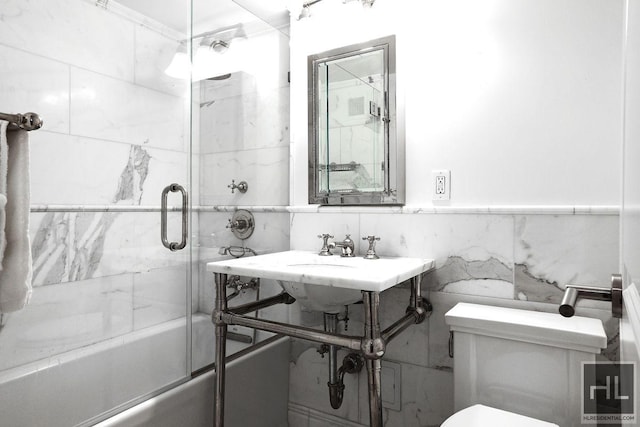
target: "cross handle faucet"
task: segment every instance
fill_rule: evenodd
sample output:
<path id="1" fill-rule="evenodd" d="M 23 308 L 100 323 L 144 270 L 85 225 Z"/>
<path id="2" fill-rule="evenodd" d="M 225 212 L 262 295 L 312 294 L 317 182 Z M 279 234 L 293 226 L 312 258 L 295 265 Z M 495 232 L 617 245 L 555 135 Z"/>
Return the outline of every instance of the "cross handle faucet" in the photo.
<path id="1" fill-rule="evenodd" d="M 323 239 L 323 245 L 319 253 L 320 256 L 329 256 L 333 255 L 330 249 L 328 241 L 329 238 L 334 238 L 334 236 L 327 233 L 323 233 L 325 234 L 320 234 L 316 237 Z"/>
<path id="2" fill-rule="evenodd" d="M 376 254 L 375 249 L 376 241 L 380 241 L 380 237 L 378 237 L 374 235 L 368 235 L 370 236 L 362 237 L 362 240 L 368 240 L 369 244 L 369 247 L 365 256 L 363 257 L 366 259 L 379 259 L 379 256 Z"/>

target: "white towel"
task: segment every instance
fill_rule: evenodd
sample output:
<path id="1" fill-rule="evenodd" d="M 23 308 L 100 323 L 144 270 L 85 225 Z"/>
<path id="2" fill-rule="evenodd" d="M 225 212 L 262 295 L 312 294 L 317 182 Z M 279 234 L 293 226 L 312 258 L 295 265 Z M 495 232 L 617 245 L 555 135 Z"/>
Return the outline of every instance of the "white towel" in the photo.
<path id="1" fill-rule="evenodd" d="M 29 164 L 29 140 L 28 133 L 23 130 L 7 130 L 8 122 L 0 120 L 0 194 L 4 204 L 0 214 L 0 222 L 3 226 L 0 230 L 0 248 L 2 252 L 0 256 L 1 267 L 0 276 L 0 313 L 7 313 L 22 309 L 28 302 L 31 295 L 32 263 L 29 234 L 30 181 Z"/>

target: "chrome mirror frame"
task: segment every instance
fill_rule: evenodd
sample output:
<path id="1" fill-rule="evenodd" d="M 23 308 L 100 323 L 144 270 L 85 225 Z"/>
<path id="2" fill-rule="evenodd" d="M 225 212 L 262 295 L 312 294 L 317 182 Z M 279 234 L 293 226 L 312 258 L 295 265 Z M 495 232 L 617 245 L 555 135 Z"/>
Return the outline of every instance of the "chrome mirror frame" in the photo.
<path id="1" fill-rule="evenodd" d="M 396 105 L 396 45 L 395 34 L 361 43 L 338 48 L 308 56 L 308 161 L 308 196 L 309 204 L 332 205 L 403 205 L 405 201 L 404 141 L 398 137 L 398 117 Z M 318 118 L 320 113 L 319 109 L 318 64 L 359 55 L 376 49 L 384 52 L 384 70 L 385 104 L 383 108 L 384 136 L 384 158 L 383 162 L 384 178 L 384 191 L 360 191 L 356 190 L 342 191 L 322 191 L 319 187 L 320 160 L 319 155 L 320 136 Z"/>

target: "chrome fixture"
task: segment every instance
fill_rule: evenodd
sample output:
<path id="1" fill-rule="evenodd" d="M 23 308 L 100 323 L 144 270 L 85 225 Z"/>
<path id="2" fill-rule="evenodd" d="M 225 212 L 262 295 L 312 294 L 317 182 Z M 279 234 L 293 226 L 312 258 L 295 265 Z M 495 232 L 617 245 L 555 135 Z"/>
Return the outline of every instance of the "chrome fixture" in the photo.
<path id="1" fill-rule="evenodd" d="M 236 189 L 241 193 L 246 193 L 248 189 L 248 185 L 246 181 L 242 181 L 238 184 L 235 184 L 235 180 L 232 179 L 232 183 L 230 185 L 226 186 L 231 189 L 232 195 Z"/>
<path id="2" fill-rule="evenodd" d="M 337 356 L 338 346 L 331 344 L 329 346 L 329 381 L 327 384 L 329 388 L 330 399 L 330 403 L 333 409 L 337 409 L 341 407 L 344 388 L 344 385 L 339 382 L 338 381 Z M 324 330 L 329 333 L 336 334 L 338 333 L 338 313 L 324 313 Z"/>
<path id="3" fill-rule="evenodd" d="M 176 183 L 173 183 L 163 189 L 161 197 L 161 242 L 168 250 L 175 251 L 183 249 L 187 245 L 188 225 L 188 196 L 186 190 L 180 185 Z M 169 192 L 180 192 L 182 195 L 182 208 L 181 206 L 182 217 L 181 242 L 169 242 L 167 236 L 167 218 L 168 210 L 167 201 Z"/>
<path id="4" fill-rule="evenodd" d="M 622 276 L 618 274 L 612 274 L 611 279 L 611 288 L 571 285 L 567 285 L 559 309 L 559 313 L 565 317 L 572 317 L 575 313 L 575 305 L 579 297 L 583 298 L 596 300 L 611 301 L 612 316 L 618 318 L 622 317 Z"/>
<path id="5" fill-rule="evenodd" d="M 330 238 L 334 238 L 334 236 L 329 234 L 321 234 L 316 237 L 323 239 L 323 245 L 319 253 L 320 256 L 329 256 L 333 255 L 328 245 L 328 239 Z"/>
<path id="6" fill-rule="evenodd" d="M 380 237 L 377 237 L 373 235 L 369 235 L 371 236 L 362 237 L 362 240 L 368 240 L 369 244 L 369 247 L 364 257 L 366 259 L 379 259 L 379 257 L 376 253 L 375 251 L 375 247 L 376 241 L 380 241 Z"/>
<path id="7" fill-rule="evenodd" d="M 404 140 L 398 137 L 403 125 L 402 112 L 397 107 L 396 74 L 396 39 L 395 34 L 315 53 L 307 57 L 308 181 L 308 203 L 324 205 L 403 205 L 405 201 L 405 165 Z M 361 129 L 365 144 L 351 150 L 352 156 L 343 155 L 339 163 L 334 163 L 331 153 L 342 152 L 338 142 L 324 132 L 326 123 L 334 123 L 337 127 L 356 132 Z M 331 108 L 332 99 L 326 87 L 346 87 L 347 81 L 354 85 L 365 84 L 370 86 L 375 96 L 355 97 L 342 93 L 346 108 Z M 373 122 L 361 121 L 356 125 L 351 114 L 363 115 L 372 121 L 372 113 L 378 116 Z M 339 73 L 328 73 L 335 68 L 349 70 L 349 80 L 338 77 Z M 373 106 L 368 101 L 373 101 L 377 105 Z M 382 157 L 377 153 L 386 153 Z"/>
<path id="8" fill-rule="evenodd" d="M 248 247 L 240 246 L 236 246 L 230 245 L 232 246 L 220 247 L 218 253 L 221 255 L 229 255 L 235 258 L 240 258 L 244 256 L 248 253 L 253 254 L 251 255 L 258 256 L 257 252 L 252 249 Z"/>
<path id="9" fill-rule="evenodd" d="M 359 373 L 364 365 L 363 357 L 357 353 L 351 353 L 344 357 L 341 368 L 337 368 L 337 356 L 338 346 L 331 344 L 323 344 L 319 351 L 322 357 L 324 357 L 324 353 L 329 352 L 329 381 L 328 383 L 330 403 L 333 409 L 339 409 L 343 401 L 344 389 L 344 377 L 345 373 Z M 337 334 L 339 321 L 345 320 L 345 331 L 347 330 L 348 314 L 348 310 L 343 318 L 340 317 L 339 313 L 324 313 L 324 331 L 330 333 Z"/>
<path id="10" fill-rule="evenodd" d="M 328 239 L 334 237 L 333 235 L 325 234 L 321 234 L 317 237 L 323 239 L 323 245 L 318 255 L 324 256 L 328 256 L 333 255 L 331 250 L 337 247 L 341 247 L 341 257 L 355 257 L 355 248 L 354 241 L 350 238 L 350 234 L 347 234 L 345 238 L 342 242 L 328 242 Z"/>
<path id="11" fill-rule="evenodd" d="M 341 247 L 341 257 L 355 257 L 355 248 L 354 241 L 350 238 L 350 234 L 347 234 L 345 238 L 342 242 L 333 242 L 334 247 Z"/>
<path id="12" fill-rule="evenodd" d="M 13 129 L 17 128 L 22 129 L 28 131 L 40 129 L 43 125 L 43 121 L 37 113 L 29 112 L 23 114 L 12 114 L 0 113 L 0 120 L 5 120 L 9 122 L 9 126 Z"/>
<path id="13" fill-rule="evenodd" d="M 242 281 L 240 276 L 235 275 L 229 277 L 227 282 L 226 287 L 233 290 L 232 294 L 227 295 L 227 301 L 231 300 L 247 290 L 256 290 L 260 285 L 260 278 L 251 278 L 248 282 Z"/>
<path id="14" fill-rule="evenodd" d="M 253 215 L 248 211 L 244 209 L 238 209 L 233 215 L 226 227 L 227 228 L 231 229 L 232 233 L 239 239 L 244 240 L 251 236 L 255 228 L 255 223 Z"/>

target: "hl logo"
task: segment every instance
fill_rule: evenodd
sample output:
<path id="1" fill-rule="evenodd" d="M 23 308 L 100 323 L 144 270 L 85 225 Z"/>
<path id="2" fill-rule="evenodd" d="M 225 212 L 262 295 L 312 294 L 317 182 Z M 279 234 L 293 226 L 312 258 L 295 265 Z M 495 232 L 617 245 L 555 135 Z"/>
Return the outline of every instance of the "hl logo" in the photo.
<path id="1" fill-rule="evenodd" d="M 619 362 L 582 362 L 582 424 L 635 424 L 636 420 L 635 403 L 635 363 Z"/>
<path id="2" fill-rule="evenodd" d="M 605 378 L 606 385 L 590 385 L 590 399 L 595 400 L 596 398 L 596 391 L 601 390 L 605 390 L 605 400 L 612 400 L 611 395 L 613 391 L 613 400 L 628 400 L 630 396 L 623 396 L 619 395 L 620 389 L 620 377 L 616 375 L 612 378 L 614 378 L 614 383 L 612 388 L 611 385 L 611 378 L 613 377 L 607 375 Z"/>

